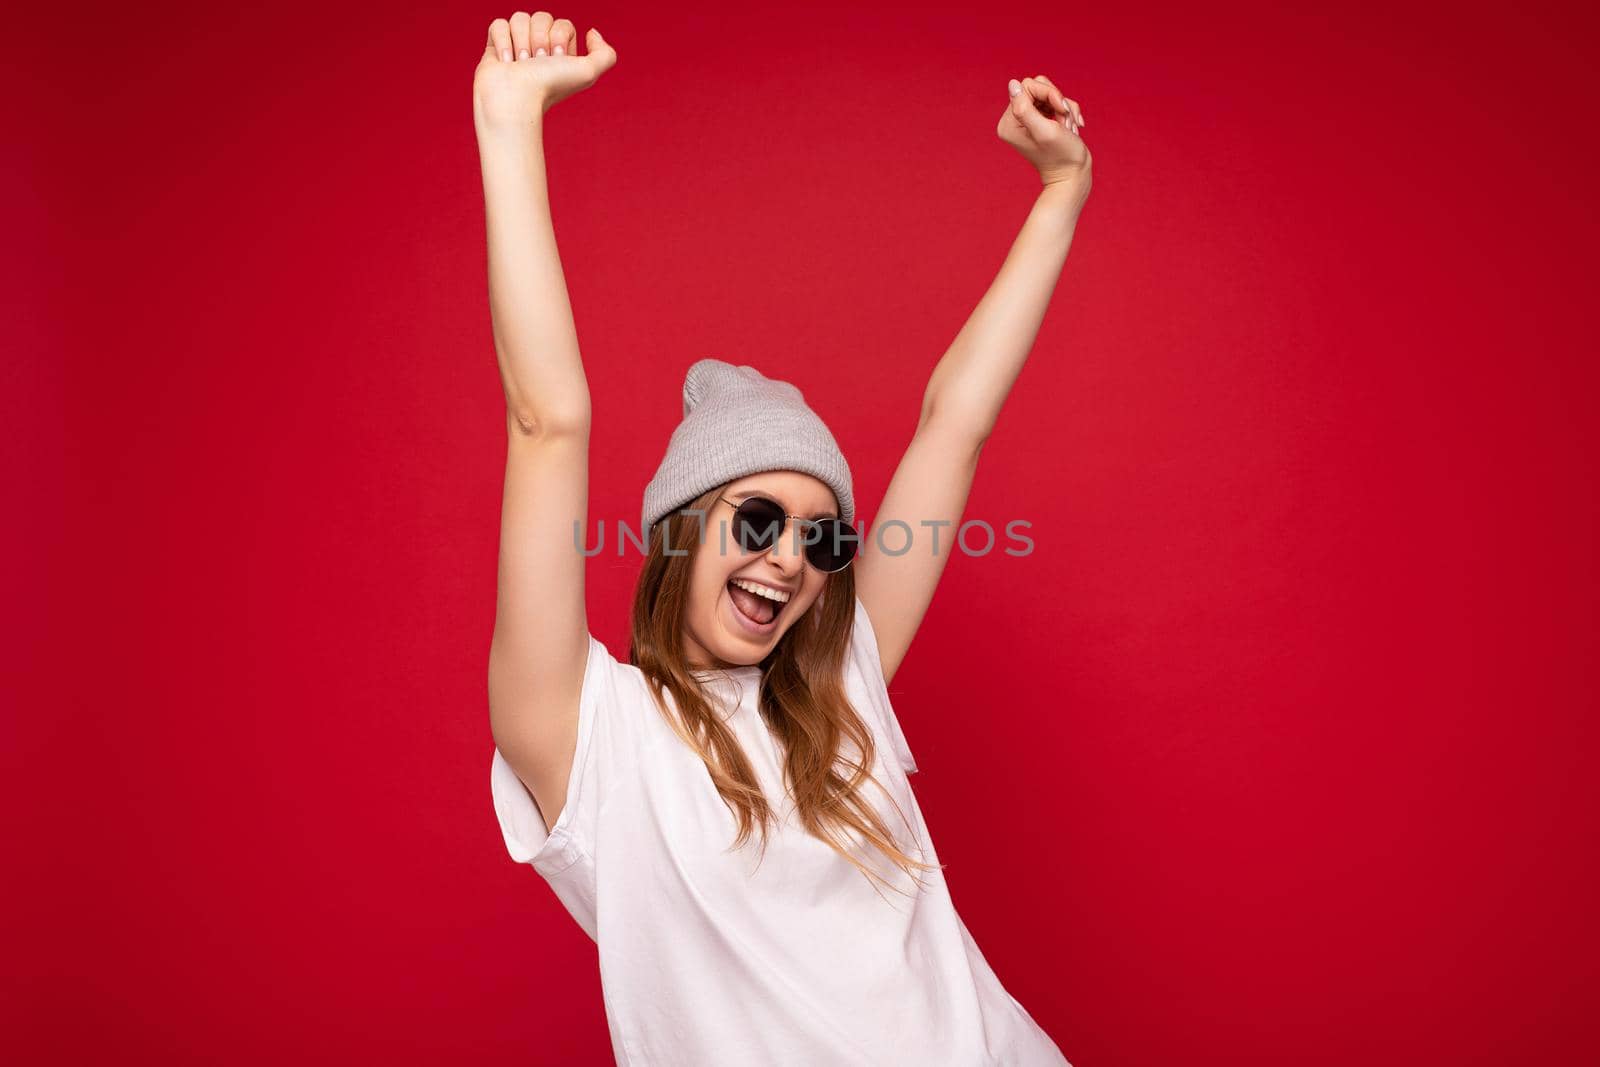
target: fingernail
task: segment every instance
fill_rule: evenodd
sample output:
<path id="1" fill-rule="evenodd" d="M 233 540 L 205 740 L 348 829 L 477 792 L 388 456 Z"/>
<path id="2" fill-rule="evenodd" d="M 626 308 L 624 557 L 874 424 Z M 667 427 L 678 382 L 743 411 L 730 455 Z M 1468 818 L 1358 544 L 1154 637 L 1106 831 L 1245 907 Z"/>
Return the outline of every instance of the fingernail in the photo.
<path id="1" fill-rule="evenodd" d="M 529 54 L 527 49 L 522 49 L 519 53 L 519 59 L 524 60 L 529 59 Z"/>
<path id="2" fill-rule="evenodd" d="M 554 47 L 553 51 L 555 55 L 561 55 L 565 54 L 565 49 L 563 45 L 558 45 Z"/>
<path id="3" fill-rule="evenodd" d="M 510 49 L 502 49 L 500 55 L 503 62 L 511 62 L 512 56 Z"/>
<path id="4" fill-rule="evenodd" d="M 545 48 L 541 46 L 542 47 L 537 48 L 535 54 L 538 56 L 543 56 L 547 54 Z"/>
<path id="5" fill-rule="evenodd" d="M 1009 95 L 1014 96 L 1020 92 L 1021 88 L 1020 83 L 1013 78 L 1008 84 L 1008 89 Z"/>

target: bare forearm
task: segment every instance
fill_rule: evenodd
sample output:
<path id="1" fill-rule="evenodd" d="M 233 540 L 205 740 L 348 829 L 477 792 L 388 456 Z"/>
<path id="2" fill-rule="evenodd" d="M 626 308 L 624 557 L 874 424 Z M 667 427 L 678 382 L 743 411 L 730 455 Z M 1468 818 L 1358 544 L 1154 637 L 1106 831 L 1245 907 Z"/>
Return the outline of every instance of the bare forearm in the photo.
<path id="1" fill-rule="evenodd" d="M 541 433 L 556 427 L 588 427 L 589 395 L 551 218 L 540 122 L 514 130 L 477 128 L 485 197 L 490 305 L 494 340 L 507 401 L 508 425 L 521 433 Z"/>
<path id="2" fill-rule="evenodd" d="M 948 429 L 982 440 L 990 434 L 1033 345 L 1068 254 L 1076 223 L 1088 191 L 1073 183 L 1045 185 L 993 282 L 934 370 L 925 391 L 921 421 L 925 425 L 936 419 Z"/>

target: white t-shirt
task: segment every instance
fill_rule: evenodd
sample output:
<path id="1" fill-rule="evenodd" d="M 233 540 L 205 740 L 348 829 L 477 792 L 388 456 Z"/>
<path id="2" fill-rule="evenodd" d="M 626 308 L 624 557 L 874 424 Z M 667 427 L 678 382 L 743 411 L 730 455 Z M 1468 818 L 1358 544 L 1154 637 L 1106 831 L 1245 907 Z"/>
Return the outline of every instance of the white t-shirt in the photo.
<path id="1" fill-rule="evenodd" d="M 753 1065 L 772 1067 L 1059 1065 L 1068 1063 L 1052 1040 L 1002 986 L 955 910 L 942 871 L 918 871 L 922 889 L 870 844 L 850 834 L 854 854 L 905 892 L 874 886 L 852 864 L 797 826 L 784 780 L 782 747 L 757 710 L 760 667 L 699 672 L 723 711 L 782 825 L 772 825 L 764 857 L 759 829 L 735 852 L 737 820 L 716 790 L 703 762 L 662 717 L 638 668 L 615 659 L 591 633 L 581 695 L 576 753 L 563 811 L 549 832 L 532 798 L 497 749 L 490 778 L 494 805 L 510 856 L 535 867 L 597 947 L 608 1025 L 617 1064 L 638 1067 Z M 939 862 L 907 776 L 917 768 L 888 698 L 872 625 L 858 598 L 846 673 L 846 694 L 871 730 L 879 755 L 871 773 L 887 787 L 904 819 L 869 780 L 864 794 L 908 856 Z"/>

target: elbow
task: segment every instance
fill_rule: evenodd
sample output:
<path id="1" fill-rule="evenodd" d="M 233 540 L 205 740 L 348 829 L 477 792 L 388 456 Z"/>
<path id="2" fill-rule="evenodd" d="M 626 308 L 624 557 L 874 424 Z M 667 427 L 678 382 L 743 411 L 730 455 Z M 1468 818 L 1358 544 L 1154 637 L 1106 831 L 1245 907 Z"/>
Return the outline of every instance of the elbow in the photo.
<path id="1" fill-rule="evenodd" d="M 995 429 L 995 419 L 974 411 L 963 410 L 960 406 L 946 403 L 935 403 L 930 400 L 924 402 L 917 427 L 917 434 L 936 434 L 944 437 L 961 439 L 969 442 L 975 454 Z"/>
<path id="2" fill-rule="evenodd" d="M 541 410 L 536 411 L 526 406 L 507 405 L 507 420 L 508 432 L 516 439 L 587 438 L 589 432 L 591 419 L 587 408 Z"/>
<path id="3" fill-rule="evenodd" d="M 581 381 L 570 386 L 539 383 L 532 389 L 521 387 L 515 382 L 508 382 L 505 391 L 507 427 L 511 437 L 526 439 L 587 436 L 591 417 L 590 397 L 585 383 Z"/>

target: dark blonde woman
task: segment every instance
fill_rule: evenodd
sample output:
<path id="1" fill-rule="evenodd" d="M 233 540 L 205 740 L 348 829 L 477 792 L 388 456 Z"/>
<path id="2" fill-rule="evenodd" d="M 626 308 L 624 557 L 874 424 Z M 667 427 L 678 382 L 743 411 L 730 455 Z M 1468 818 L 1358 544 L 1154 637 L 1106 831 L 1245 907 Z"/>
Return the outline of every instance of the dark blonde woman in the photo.
<path id="1" fill-rule="evenodd" d="M 1032 346 L 1092 182 L 1080 108 L 1041 76 L 1014 81 L 997 132 L 1036 168 L 1044 187 L 993 284 L 926 383 L 919 423 L 868 530 L 859 531 L 850 469 L 830 432 L 796 387 L 744 363 L 694 359 L 683 382 L 683 416 L 643 497 L 644 562 L 632 609 L 632 645 L 624 663 L 589 633 L 584 594 L 590 401 L 549 213 L 541 128 L 551 106 L 600 80 L 618 53 L 592 28 L 580 56 L 573 23 L 541 11 L 493 21 L 473 89 L 486 202 L 491 310 L 509 429 L 497 609 L 489 672 L 493 801 L 510 855 L 533 865 L 596 944 L 615 1059 L 630 1065 L 1022 1065 L 1066 1063 L 1056 1045 L 997 979 L 956 911 L 908 776 L 917 769 L 887 692 L 936 589 L 986 441 Z M 529 1004 L 530 1027 L 551 1026 L 541 1005 Z M 538 945 L 518 948 L 536 970 Z"/>

